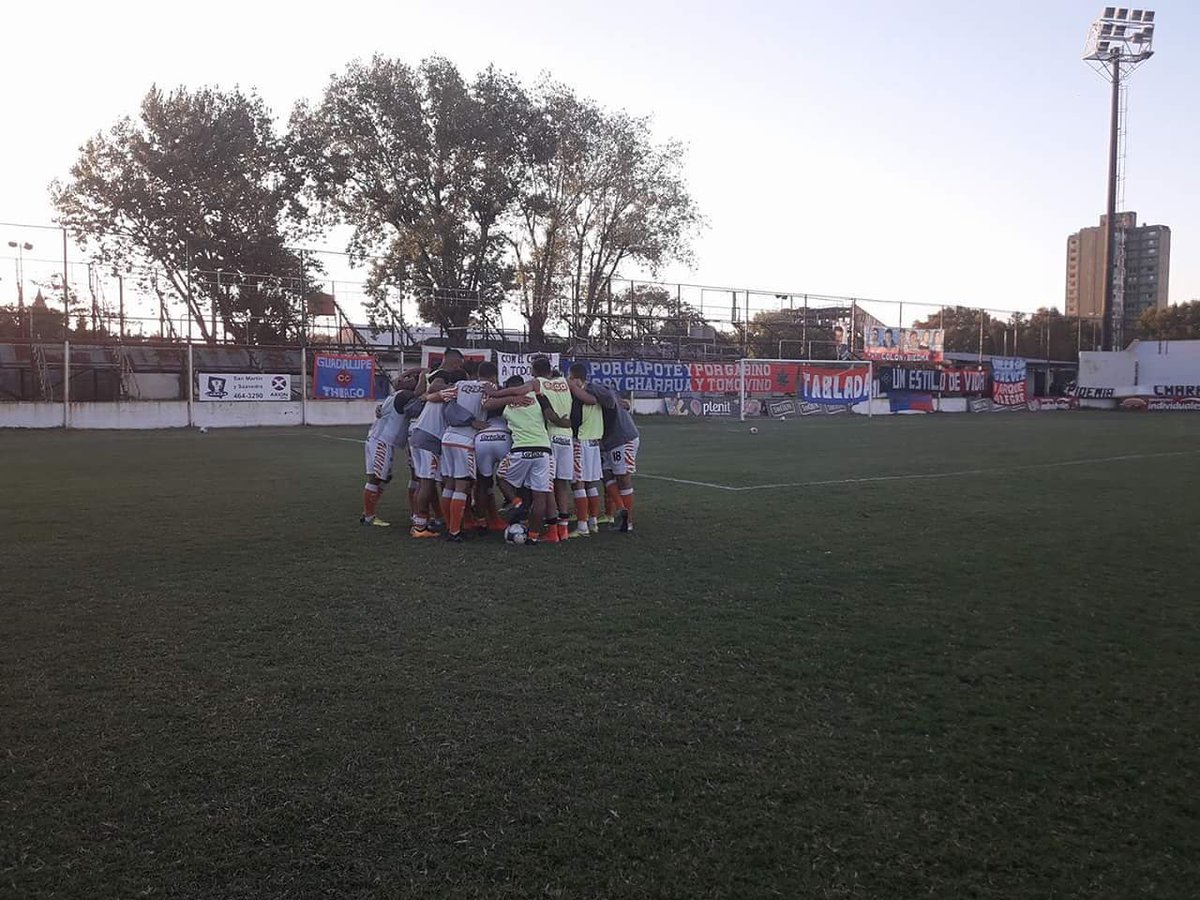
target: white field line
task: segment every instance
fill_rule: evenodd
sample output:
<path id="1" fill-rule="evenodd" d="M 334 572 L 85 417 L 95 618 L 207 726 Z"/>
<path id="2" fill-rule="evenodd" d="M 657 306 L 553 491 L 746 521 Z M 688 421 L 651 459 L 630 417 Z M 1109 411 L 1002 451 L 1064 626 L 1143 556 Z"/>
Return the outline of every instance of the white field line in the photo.
<path id="1" fill-rule="evenodd" d="M 910 480 L 928 480 L 1013 473 L 1026 471 L 1175 457 L 1200 455 L 1200 449 L 1190 450 L 1140 454 L 1131 454 L 1004 467 L 976 469 L 931 473 L 917 473 L 797 482 L 736 486 L 680 479 L 638 472 L 638 477 L 681 484 L 705 487 L 732 492 L 879 483 Z"/>
<path id="2" fill-rule="evenodd" d="M 361 444 L 365 444 L 367 440 L 361 439 L 349 438 L 324 434 L 318 434 L 314 436 L 326 439 Z"/>

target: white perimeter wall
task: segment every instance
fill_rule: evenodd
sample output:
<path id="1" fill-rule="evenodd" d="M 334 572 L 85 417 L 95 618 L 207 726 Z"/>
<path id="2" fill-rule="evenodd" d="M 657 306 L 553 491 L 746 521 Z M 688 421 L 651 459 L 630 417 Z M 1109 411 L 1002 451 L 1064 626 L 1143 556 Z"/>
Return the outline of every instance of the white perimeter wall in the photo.
<path id="1" fill-rule="evenodd" d="M 1116 396 L 1128 396 L 1140 393 L 1151 394 L 1155 386 L 1200 385 L 1200 341 L 1136 341 L 1123 351 L 1111 352 L 1086 352 L 1080 353 L 1079 386 L 1086 388 L 1114 389 Z"/>
<path id="2" fill-rule="evenodd" d="M 304 402 L 199 402 L 192 405 L 192 425 L 210 427 L 288 426 L 305 424 L 318 426 L 367 425 L 373 421 L 377 402 L 372 400 L 343 401 L 315 400 L 307 402 L 307 417 Z M 189 427 L 188 405 L 186 401 L 73 402 L 69 406 L 69 427 L 83 429 L 154 429 Z M 0 427 L 31 428 L 56 428 L 64 425 L 64 406 L 60 403 L 19 403 L 0 403 Z"/>

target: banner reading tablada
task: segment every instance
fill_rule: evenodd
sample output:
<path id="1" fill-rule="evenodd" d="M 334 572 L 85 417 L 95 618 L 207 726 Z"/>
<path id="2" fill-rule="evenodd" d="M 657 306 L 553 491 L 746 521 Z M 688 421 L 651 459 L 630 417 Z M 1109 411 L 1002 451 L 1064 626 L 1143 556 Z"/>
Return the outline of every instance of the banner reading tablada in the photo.
<path id="1" fill-rule="evenodd" d="M 798 377 L 797 392 L 800 400 L 807 403 L 832 406 L 842 406 L 860 403 L 869 400 L 871 387 L 870 366 L 865 364 L 836 369 L 813 366 L 798 365 Z"/>
<path id="2" fill-rule="evenodd" d="M 795 394 L 797 382 L 797 364 L 763 362 L 759 363 L 747 361 L 745 365 L 745 391 L 749 394 Z M 740 393 L 742 389 L 741 363 L 691 363 L 689 367 L 692 393 Z"/>
<path id="3" fill-rule="evenodd" d="M 1026 385 L 1027 379 L 1027 364 L 1025 358 L 1007 358 L 1000 357 L 992 359 L 993 389 L 992 400 L 998 406 L 1011 408 L 1025 407 L 1028 401 Z"/>
<path id="4" fill-rule="evenodd" d="M 374 399 L 375 361 L 372 356 L 364 355 L 317 353 L 314 358 L 313 377 L 313 397 L 317 399 Z"/>

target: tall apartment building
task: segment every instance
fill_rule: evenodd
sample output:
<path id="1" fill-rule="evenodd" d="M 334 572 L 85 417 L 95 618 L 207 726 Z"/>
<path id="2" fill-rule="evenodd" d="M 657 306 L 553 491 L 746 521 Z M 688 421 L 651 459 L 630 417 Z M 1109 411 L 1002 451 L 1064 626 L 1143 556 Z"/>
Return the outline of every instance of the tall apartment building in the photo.
<path id="1" fill-rule="evenodd" d="M 1124 301 L 1126 337 L 1130 337 L 1140 314 L 1147 309 L 1167 306 L 1170 250 L 1170 227 L 1162 225 L 1138 226 L 1136 212 L 1119 212 L 1115 225 L 1123 233 L 1125 252 Z M 1067 255 L 1066 314 L 1088 318 L 1101 318 L 1104 296 L 1104 228 L 1107 216 L 1101 216 L 1100 226 L 1082 229 L 1068 238 Z"/>

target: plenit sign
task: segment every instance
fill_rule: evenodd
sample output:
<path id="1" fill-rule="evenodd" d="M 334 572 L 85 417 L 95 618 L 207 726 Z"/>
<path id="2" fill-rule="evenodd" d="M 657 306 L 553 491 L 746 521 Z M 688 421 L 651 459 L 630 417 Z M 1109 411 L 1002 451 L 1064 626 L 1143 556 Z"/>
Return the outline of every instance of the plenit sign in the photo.
<path id="1" fill-rule="evenodd" d="M 313 383 L 314 399 L 373 399 L 375 362 L 373 356 L 361 355 L 318 353 L 314 360 Z"/>

